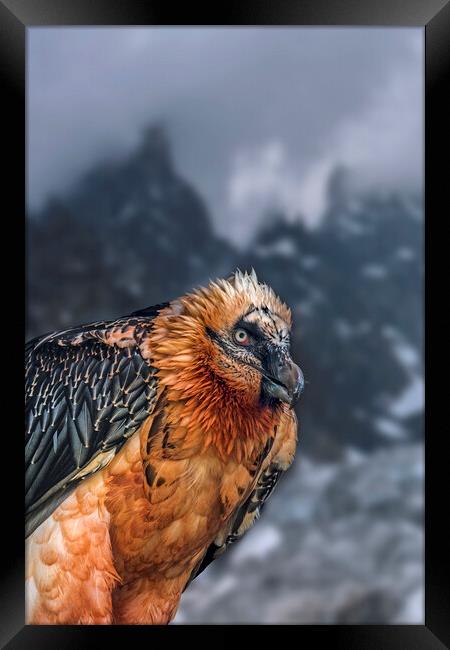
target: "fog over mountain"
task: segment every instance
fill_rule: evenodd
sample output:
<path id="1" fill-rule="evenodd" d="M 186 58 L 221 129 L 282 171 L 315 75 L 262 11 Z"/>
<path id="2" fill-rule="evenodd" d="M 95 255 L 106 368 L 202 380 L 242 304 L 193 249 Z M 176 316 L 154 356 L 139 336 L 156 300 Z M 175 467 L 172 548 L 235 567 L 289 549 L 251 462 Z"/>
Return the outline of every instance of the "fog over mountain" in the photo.
<path id="1" fill-rule="evenodd" d="M 91 163 L 129 153 L 137 144 L 145 125 L 162 119 L 173 136 L 174 154 L 181 173 L 197 187 L 209 205 L 216 229 L 236 244 L 250 241 L 262 211 L 279 207 L 293 220 L 301 214 L 315 223 L 324 210 L 326 181 L 336 164 L 344 164 L 353 170 L 353 182 L 364 187 L 383 184 L 388 189 L 422 188 L 422 150 L 423 30 L 408 28 L 264 28 L 31 28 L 28 32 L 28 200 L 32 209 L 39 209 L 50 194 L 64 193 Z"/>

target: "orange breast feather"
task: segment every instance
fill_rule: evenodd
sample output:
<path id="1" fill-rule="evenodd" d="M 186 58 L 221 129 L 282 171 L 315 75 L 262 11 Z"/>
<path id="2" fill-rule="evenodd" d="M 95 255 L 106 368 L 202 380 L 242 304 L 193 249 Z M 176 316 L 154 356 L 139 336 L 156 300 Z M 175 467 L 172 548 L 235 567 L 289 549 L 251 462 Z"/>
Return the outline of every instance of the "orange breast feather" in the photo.
<path id="1" fill-rule="evenodd" d="M 150 417 L 106 467 L 80 485 L 27 540 L 27 622 L 32 623 L 167 623 L 175 614 L 180 595 L 190 575 L 211 543 L 226 525 L 237 505 L 243 501 L 256 480 L 254 465 L 259 447 L 253 445 L 253 454 L 239 462 L 231 457 L 226 464 L 212 445 L 199 454 L 198 438 L 192 431 L 190 435 L 180 426 L 167 426 L 172 422 L 170 408 L 163 415 Z M 280 439 L 273 446 L 274 453 L 290 453 L 291 441 L 287 444 Z M 153 424 L 152 436 L 148 435 Z"/>

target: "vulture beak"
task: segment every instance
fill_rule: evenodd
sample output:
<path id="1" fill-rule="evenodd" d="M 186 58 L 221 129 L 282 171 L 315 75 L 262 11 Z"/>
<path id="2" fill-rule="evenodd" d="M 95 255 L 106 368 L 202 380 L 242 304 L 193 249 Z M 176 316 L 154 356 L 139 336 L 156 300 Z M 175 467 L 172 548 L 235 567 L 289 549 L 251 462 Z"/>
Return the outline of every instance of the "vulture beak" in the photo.
<path id="1" fill-rule="evenodd" d="M 287 353 L 276 350 L 268 355 L 266 364 L 267 372 L 263 372 L 262 392 L 268 397 L 274 398 L 286 403 L 292 408 L 297 401 L 304 388 L 304 377 L 300 368 L 295 364 Z"/>

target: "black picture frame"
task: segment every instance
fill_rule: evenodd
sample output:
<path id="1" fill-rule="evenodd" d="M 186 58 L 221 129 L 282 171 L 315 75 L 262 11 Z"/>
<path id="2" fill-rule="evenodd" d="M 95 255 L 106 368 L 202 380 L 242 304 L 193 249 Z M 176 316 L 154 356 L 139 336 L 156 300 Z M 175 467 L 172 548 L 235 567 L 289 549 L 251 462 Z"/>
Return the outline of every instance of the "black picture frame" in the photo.
<path id="1" fill-rule="evenodd" d="M 448 110 L 445 81 L 449 58 L 450 8 L 446 0 L 288 0 L 245 2 L 230 1 L 218 7 L 182 5 L 178 7 L 146 0 L 0 0 L 0 62 L 5 133 L 12 135 L 6 151 L 7 181 L 4 187 L 3 242 L 8 261 L 3 276 L 2 304 L 8 316 L 2 350 L 2 369 L 7 368 L 7 408 L 3 403 L 3 414 L 11 415 L 11 424 L 4 424 L 2 435 L 2 474 L 9 470 L 10 476 L 2 493 L 2 578 L 0 588 L 0 642 L 6 648 L 76 648 L 98 646 L 104 642 L 153 643 L 155 635 L 185 633 L 190 626 L 149 627 L 55 626 L 24 626 L 24 572 L 22 448 L 17 422 L 22 422 L 22 373 L 21 364 L 23 344 L 17 307 L 12 307 L 25 284 L 23 257 L 12 252 L 16 242 L 18 251 L 24 251 L 25 179 L 25 95 L 26 29 L 35 26 L 98 25 L 267 25 L 423 26 L 425 30 L 425 144 L 426 274 L 425 307 L 427 311 L 439 277 L 444 277 L 444 256 L 430 255 L 431 232 L 435 243 L 439 238 L 438 229 L 448 215 L 438 213 L 446 190 L 448 164 L 440 163 L 447 153 L 444 118 Z M 332 648 L 386 650 L 393 648 L 408 650 L 450 647 L 450 607 L 448 565 L 449 536 L 446 531 L 448 483 L 448 470 L 443 445 L 446 433 L 436 414 L 437 405 L 446 403 L 439 398 L 439 382 L 434 382 L 432 391 L 427 380 L 426 394 L 425 491 L 426 514 L 425 587 L 425 625 L 399 625 L 295 626 L 295 641 L 305 647 L 320 643 Z M 235 644 L 236 636 L 232 626 L 223 626 L 221 640 Z M 427 319 L 425 347 L 427 374 L 432 327 Z"/>

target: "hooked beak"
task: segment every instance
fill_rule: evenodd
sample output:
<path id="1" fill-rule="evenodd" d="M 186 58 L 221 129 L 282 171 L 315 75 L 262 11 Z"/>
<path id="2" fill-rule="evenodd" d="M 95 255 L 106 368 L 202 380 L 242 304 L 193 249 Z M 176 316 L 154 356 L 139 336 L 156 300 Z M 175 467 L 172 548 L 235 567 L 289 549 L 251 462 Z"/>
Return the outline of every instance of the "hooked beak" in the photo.
<path id="1" fill-rule="evenodd" d="M 266 396 L 277 399 L 288 404 L 292 408 L 302 393 L 304 386 L 304 377 L 300 368 L 292 360 L 288 355 L 280 355 L 276 353 L 270 356 L 268 364 L 268 372 L 263 372 L 263 379 L 262 390 Z"/>

